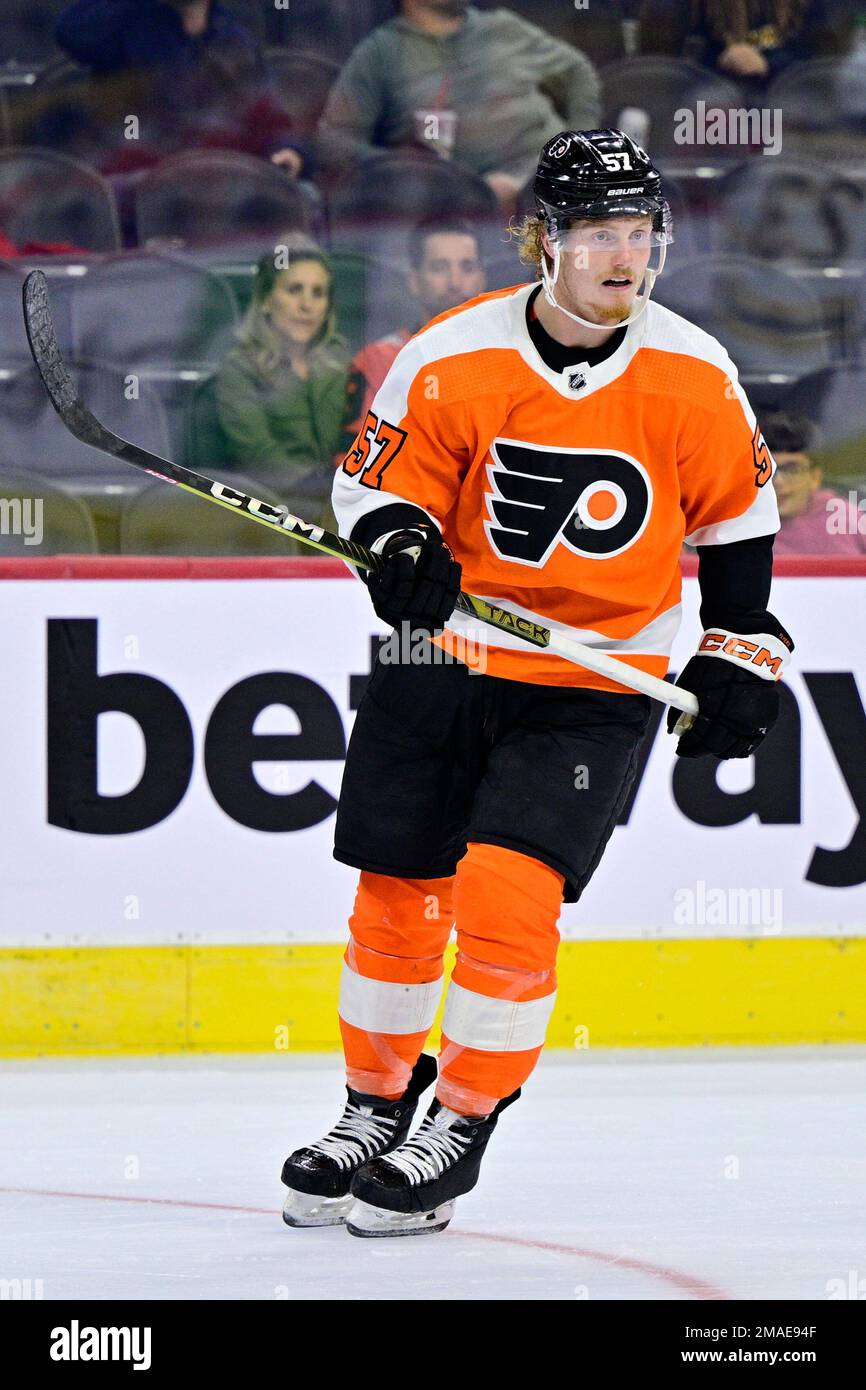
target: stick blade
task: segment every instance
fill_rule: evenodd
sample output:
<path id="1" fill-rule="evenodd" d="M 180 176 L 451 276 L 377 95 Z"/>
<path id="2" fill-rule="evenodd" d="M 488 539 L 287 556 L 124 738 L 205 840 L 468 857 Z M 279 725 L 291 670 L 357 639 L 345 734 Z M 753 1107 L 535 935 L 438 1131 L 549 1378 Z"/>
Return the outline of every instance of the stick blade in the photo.
<path id="1" fill-rule="evenodd" d="M 61 354 L 51 311 L 46 277 L 41 270 L 34 270 L 26 277 L 23 288 L 23 314 L 30 351 L 50 400 L 67 429 L 83 443 L 119 458 L 126 458 L 135 449 L 100 423 L 83 402 Z"/>
<path id="2" fill-rule="evenodd" d="M 26 278 L 23 289 L 23 304 L 25 328 L 32 356 L 54 407 L 64 415 L 79 402 L 77 392 L 60 353 L 50 307 L 46 277 L 41 270 L 33 270 Z"/>

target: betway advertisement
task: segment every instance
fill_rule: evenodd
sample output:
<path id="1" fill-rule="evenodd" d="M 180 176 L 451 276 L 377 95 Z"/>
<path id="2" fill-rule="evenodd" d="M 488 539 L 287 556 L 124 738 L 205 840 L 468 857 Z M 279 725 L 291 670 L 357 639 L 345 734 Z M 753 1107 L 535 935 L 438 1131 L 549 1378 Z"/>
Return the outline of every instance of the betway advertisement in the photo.
<path id="1" fill-rule="evenodd" d="M 343 941 L 358 875 L 332 859 L 333 821 L 348 740 L 380 627 L 359 582 L 334 578 L 5 580 L 0 587 L 2 752 L 0 946 Z M 677 760 L 659 706 L 645 744 L 638 781 L 583 901 L 563 909 L 561 931 L 568 938 L 866 934 L 866 645 L 862 637 L 862 577 L 777 579 L 772 604 L 798 642 L 778 725 L 753 761 Z M 697 584 L 685 581 L 683 624 L 671 667 L 680 670 L 699 638 Z M 379 787 L 369 786 L 369 815 L 375 817 Z"/>

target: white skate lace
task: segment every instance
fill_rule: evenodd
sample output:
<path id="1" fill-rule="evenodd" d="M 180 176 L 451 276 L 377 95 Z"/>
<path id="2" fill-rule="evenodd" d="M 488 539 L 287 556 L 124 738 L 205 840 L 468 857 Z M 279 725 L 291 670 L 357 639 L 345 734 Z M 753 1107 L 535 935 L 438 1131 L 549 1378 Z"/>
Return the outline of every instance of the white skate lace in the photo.
<path id="1" fill-rule="evenodd" d="M 451 1128 L 456 1119 L 463 1119 L 443 1108 L 435 1117 L 427 1116 L 413 1137 L 393 1152 L 383 1157 L 382 1161 L 392 1166 L 408 1177 L 412 1185 L 438 1178 L 452 1162 L 461 1159 L 471 1141 L 471 1136 Z"/>
<path id="2" fill-rule="evenodd" d="M 396 1120 L 392 1118 L 366 1114 L 362 1108 L 349 1104 L 332 1132 L 308 1147 L 333 1159 L 341 1169 L 356 1165 L 377 1155 L 392 1137 Z"/>

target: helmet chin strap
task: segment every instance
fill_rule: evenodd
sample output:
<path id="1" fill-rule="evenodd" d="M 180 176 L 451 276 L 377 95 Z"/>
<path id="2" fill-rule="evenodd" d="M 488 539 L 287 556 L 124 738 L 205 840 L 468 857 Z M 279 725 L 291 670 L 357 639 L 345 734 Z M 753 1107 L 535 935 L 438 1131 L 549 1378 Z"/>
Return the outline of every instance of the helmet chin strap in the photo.
<path id="1" fill-rule="evenodd" d="M 639 302 L 638 308 L 626 318 L 613 324 L 592 322 L 566 309 L 557 302 L 552 289 L 558 280 L 561 258 L 561 248 L 558 238 L 553 244 L 553 269 L 552 276 L 543 256 L 541 267 L 542 281 L 545 297 L 550 304 L 575 322 L 598 331 L 606 331 L 628 325 L 636 321 L 645 310 L 650 298 L 655 281 L 664 267 L 666 256 L 666 242 L 661 242 L 659 262 L 657 269 L 647 268 L 644 275 L 643 290 L 636 298 Z"/>

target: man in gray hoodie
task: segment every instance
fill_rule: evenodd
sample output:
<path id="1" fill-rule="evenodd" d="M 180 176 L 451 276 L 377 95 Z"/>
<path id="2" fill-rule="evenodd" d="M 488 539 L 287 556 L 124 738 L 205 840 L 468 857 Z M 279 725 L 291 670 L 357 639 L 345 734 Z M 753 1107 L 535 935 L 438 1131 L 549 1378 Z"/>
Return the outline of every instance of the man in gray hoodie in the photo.
<path id="1" fill-rule="evenodd" d="M 591 61 L 580 52 L 506 9 L 480 11 L 464 0 L 400 0 L 398 15 L 369 34 L 353 51 L 332 88 L 319 128 L 321 160 L 335 173 L 386 148 L 427 148 L 455 160 L 486 179 L 505 213 L 514 211 L 516 195 L 536 168 L 538 146 L 561 128 L 583 129 L 597 126 L 600 114 L 600 82 Z"/>

